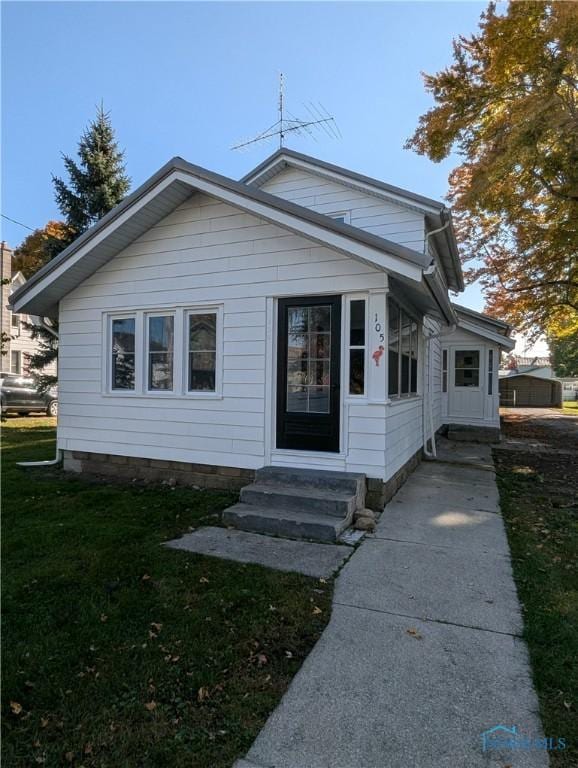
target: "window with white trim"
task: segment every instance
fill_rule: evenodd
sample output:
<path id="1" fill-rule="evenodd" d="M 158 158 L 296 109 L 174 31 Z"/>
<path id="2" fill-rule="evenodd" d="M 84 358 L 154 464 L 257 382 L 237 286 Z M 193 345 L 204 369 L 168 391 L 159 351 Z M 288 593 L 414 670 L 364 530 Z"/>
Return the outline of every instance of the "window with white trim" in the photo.
<path id="1" fill-rule="evenodd" d="M 217 345 L 217 324 L 218 319 L 216 311 L 209 311 L 200 310 L 187 312 L 187 387 L 189 392 L 216 392 Z"/>
<path id="2" fill-rule="evenodd" d="M 394 299 L 388 298 L 388 393 L 391 398 L 418 394 L 418 367 L 419 341 L 418 324 Z"/>
<path id="3" fill-rule="evenodd" d="M 339 211 L 341 212 L 336 212 L 328 214 L 331 218 L 342 223 L 350 224 L 350 211 Z"/>
<path id="4" fill-rule="evenodd" d="M 135 372 L 136 368 L 135 341 L 136 320 L 135 316 L 111 318 L 111 381 L 110 385 L 112 390 L 135 390 Z"/>
<path id="5" fill-rule="evenodd" d="M 172 391 L 174 378 L 174 341 L 175 319 L 173 314 L 148 314 L 147 319 L 147 386 L 149 391 Z"/>
<path id="6" fill-rule="evenodd" d="M 128 312 L 106 314 L 103 318 L 106 328 L 106 349 L 102 350 L 108 362 L 102 383 L 107 393 L 146 396 L 212 397 L 222 392 L 223 323 L 221 306 L 199 307 L 140 309 Z"/>
<path id="7" fill-rule="evenodd" d="M 18 314 L 12 313 L 11 316 L 11 327 L 13 336 L 20 336 L 21 330 L 21 319 Z"/>
<path id="8" fill-rule="evenodd" d="M 22 374 L 21 363 L 21 352 L 13 350 L 11 352 L 11 361 L 10 365 L 12 373 L 18 374 Z"/>
<path id="9" fill-rule="evenodd" d="M 365 396 L 366 354 L 366 299 L 352 299 L 349 303 L 349 336 L 348 340 L 349 352 L 349 394 L 355 396 Z"/>

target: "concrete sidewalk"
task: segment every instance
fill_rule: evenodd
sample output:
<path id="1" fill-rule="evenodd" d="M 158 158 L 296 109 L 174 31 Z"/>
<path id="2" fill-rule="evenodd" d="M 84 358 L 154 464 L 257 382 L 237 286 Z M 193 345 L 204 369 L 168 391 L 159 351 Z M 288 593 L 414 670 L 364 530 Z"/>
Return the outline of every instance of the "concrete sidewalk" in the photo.
<path id="1" fill-rule="evenodd" d="M 540 738 L 542 732 L 525 643 L 521 640 L 522 620 L 511 570 L 508 548 L 489 449 L 445 445 L 444 461 L 422 464 L 385 510 L 374 535 L 365 540 L 346 565 L 337 580 L 331 622 L 245 758 L 235 768 L 465 768 L 517 766 L 540 768 L 549 765 L 546 753 L 535 749 L 483 750 L 482 732 L 497 726 L 516 727 L 519 735 Z"/>

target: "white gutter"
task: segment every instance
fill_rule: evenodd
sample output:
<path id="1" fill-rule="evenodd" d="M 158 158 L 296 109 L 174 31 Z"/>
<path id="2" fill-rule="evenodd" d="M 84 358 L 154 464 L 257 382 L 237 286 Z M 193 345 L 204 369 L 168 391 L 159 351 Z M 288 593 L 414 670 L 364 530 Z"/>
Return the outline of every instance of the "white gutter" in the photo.
<path id="1" fill-rule="evenodd" d="M 62 463 L 63 455 L 62 449 L 56 448 L 56 455 L 55 459 L 51 460 L 40 461 L 24 462 L 17 462 L 17 466 L 26 468 L 33 467 L 47 467 L 56 466 Z"/>

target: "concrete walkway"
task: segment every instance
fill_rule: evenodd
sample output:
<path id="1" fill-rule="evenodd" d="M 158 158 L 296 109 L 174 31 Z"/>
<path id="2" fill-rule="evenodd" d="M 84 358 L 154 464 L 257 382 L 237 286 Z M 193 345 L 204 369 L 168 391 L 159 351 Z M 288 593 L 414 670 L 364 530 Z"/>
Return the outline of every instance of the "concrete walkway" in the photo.
<path id="1" fill-rule="evenodd" d="M 238 562 L 255 564 L 282 571 L 299 573 L 317 578 L 329 578 L 353 552 L 350 546 L 334 545 L 284 539 L 237 530 L 232 530 L 220 527 L 202 527 L 177 539 L 165 543 L 166 547 Z"/>
<path id="2" fill-rule="evenodd" d="M 513 766 L 540 768 L 549 765 L 545 751 L 524 749 L 483 751 L 482 733 L 496 725 L 517 726 L 517 734 L 539 739 L 542 733 L 525 644 L 521 639 L 522 619 L 511 570 L 507 541 L 498 503 L 498 495 L 488 446 L 441 445 L 443 461 L 422 464 L 385 510 L 374 535 L 366 539 L 344 567 L 337 580 L 331 622 L 245 758 L 235 768 L 481 768 Z"/>

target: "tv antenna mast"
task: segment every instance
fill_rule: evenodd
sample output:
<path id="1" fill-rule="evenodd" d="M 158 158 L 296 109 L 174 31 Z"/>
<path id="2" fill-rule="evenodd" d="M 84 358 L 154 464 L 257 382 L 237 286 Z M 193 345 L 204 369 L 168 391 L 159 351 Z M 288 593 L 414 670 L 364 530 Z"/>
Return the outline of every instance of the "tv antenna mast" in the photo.
<path id="1" fill-rule="evenodd" d="M 322 104 L 310 102 L 305 108 L 308 113 L 308 119 L 300 119 L 287 110 L 284 101 L 284 77 L 280 72 L 279 85 L 278 110 L 278 120 L 266 130 L 249 139 L 240 142 L 231 147 L 232 150 L 245 148 L 251 145 L 267 141 L 275 137 L 278 137 L 279 148 L 283 147 L 287 134 L 302 135 L 307 134 L 316 140 L 315 132 L 322 131 L 330 138 L 337 139 L 342 137 L 334 117 L 330 115 Z"/>

